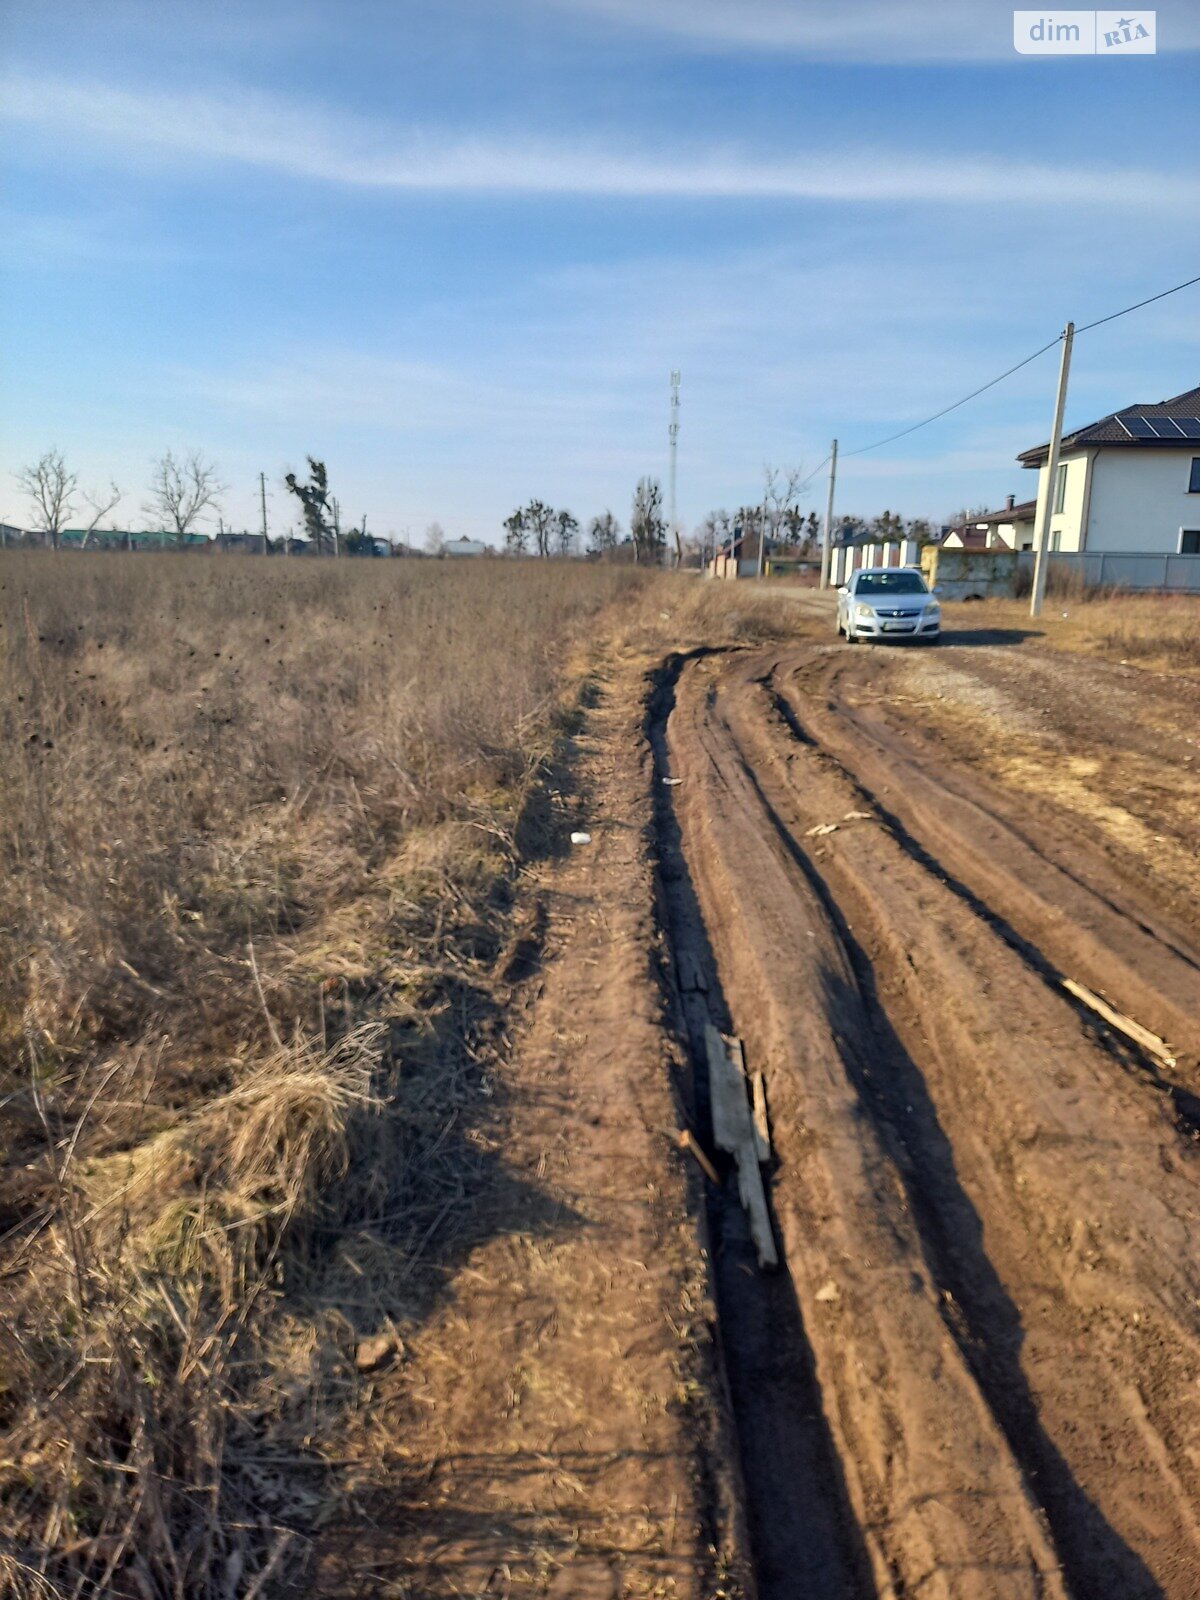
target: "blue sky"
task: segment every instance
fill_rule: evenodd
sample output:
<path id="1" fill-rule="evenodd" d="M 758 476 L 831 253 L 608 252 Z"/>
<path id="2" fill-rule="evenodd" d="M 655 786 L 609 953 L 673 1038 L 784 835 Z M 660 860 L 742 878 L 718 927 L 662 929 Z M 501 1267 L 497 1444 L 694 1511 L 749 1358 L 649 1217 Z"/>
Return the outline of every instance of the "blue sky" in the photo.
<path id="1" fill-rule="evenodd" d="M 818 5 L 769 0 L 243 0 L 233 3 L 6 0 L 0 11 L 1 337 L 7 360 L 0 408 L 0 518 L 26 520 L 12 471 L 54 444 L 88 485 L 115 479 L 126 491 L 120 520 L 139 527 L 151 459 L 165 448 L 200 448 L 220 465 L 227 521 L 255 524 L 258 471 L 269 474 L 273 529 L 294 517 L 279 480 L 310 452 L 325 458 L 346 518 L 417 541 L 428 523 L 495 540 L 511 507 L 535 494 L 587 517 L 610 506 L 624 522 L 636 478 L 666 472 L 669 370 L 684 373 L 678 486 L 681 522 L 760 496 L 764 462 L 814 469 L 836 434 L 847 451 L 918 421 L 1052 338 L 1069 316 L 1082 323 L 1200 271 L 1200 5 L 1159 8 L 1157 57 L 1028 59 L 1012 52 L 1012 10 L 973 1 L 854 0 Z M 1013 456 L 1047 435 L 1057 359 L 1052 352 L 968 408 L 896 445 L 844 461 L 839 508 L 944 517 L 957 506 L 1032 492 Z M 1200 286 L 1079 339 L 1068 421 L 1200 384 Z"/>

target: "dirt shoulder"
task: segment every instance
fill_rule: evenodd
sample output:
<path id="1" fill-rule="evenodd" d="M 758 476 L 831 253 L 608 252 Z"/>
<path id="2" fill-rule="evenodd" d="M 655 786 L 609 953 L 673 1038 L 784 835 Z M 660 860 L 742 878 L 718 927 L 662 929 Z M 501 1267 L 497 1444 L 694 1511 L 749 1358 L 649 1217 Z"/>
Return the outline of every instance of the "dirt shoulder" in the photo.
<path id="1" fill-rule="evenodd" d="M 598 671 L 583 725 L 567 753 L 570 789 L 558 821 L 592 836 L 528 874 L 522 888 L 527 938 L 516 946 L 510 1036 L 485 1083 L 495 1110 L 473 1134 L 486 1156 L 454 1270 L 416 1329 L 405 1332 L 403 1360 L 376 1384 L 355 1449 L 365 1483 L 354 1525 L 329 1530 L 322 1562 L 322 1591 L 329 1594 L 451 1595 L 700 1596 L 742 1593 L 728 1444 L 712 1396 L 718 1391 L 704 1263 L 687 1193 L 698 1181 L 677 1150 L 679 1060 L 662 1012 L 651 841 L 650 771 L 643 732 L 644 665 L 632 656 Z"/>

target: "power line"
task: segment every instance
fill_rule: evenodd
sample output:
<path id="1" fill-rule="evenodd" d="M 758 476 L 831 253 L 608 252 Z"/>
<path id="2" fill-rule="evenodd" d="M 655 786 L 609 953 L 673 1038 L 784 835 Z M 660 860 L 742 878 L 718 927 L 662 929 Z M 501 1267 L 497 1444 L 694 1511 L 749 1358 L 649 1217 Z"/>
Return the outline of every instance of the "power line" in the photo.
<path id="1" fill-rule="evenodd" d="M 1061 341 L 1061 334 L 1036 351 L 960 399 L 936 413 L 894 434 L 854 450 L 843 452 L 844 456 L 854 456 L 874 450 L 904 437 L 947 415 L 998 384 L 1048 351 Z"/>
<path id="2" fill-rule="evenodd" d="M 896 433 L 856 449 L 842 452 L 843 456 L 854 456 L 872 451 L 905 437 L 944 417 L 995 386 L 1036 359 L 1061 342 L 1064 335 L 1060 334 L 1041 348 L 960 399 L 932 415 Z M 1193 285 L 1200 284 L 1199 275 L 1078 328 L 1075 335 L 1084 333 L 1158 301 Z M 828 461 L 828 456 L 805 483 L 810 482 Z"/>
<path id="3" fill-rule="evenodd" d="M 807 487 L 831 460 L 833 455 L 828 454 L 809 475 L 797 486 L 796 493 L 800 492 Z"/>
<path id="4" fill-rule="evenodd" d="M 1200 276 L 1196 276 L 1150 297 L 1076 329 L 1077 335 L 1083 333 L 1171 295 L 1183 289 L 1200 283 Z"/>

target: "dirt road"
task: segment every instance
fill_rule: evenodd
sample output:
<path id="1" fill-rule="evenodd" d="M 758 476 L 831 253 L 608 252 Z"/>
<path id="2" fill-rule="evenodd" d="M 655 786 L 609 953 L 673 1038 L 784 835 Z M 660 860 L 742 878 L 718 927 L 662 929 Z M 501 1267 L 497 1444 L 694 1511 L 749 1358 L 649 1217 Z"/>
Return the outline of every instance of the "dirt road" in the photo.
<path id="1" fill-rule="evenodd" d="M 600 650 L 590 703 L 565 752 L 554 840 L 521 889 L 526 929 L 503 976 L 505 1031 L 465 1137 L 476 1154 L 441 1272 L 404 1329 L 404 1359 L 380 1377 L 354 1453 L 364 1492 L 325 1543 L 320 1592 L 333 1596 L 537 1595 L 785 1600 L 1193 1600 L 1200 1595 L 1200 1077 L 1195 1051 L 1200 979 L 1194 731 L 1187 694 L 1165 676 L 1065 654 L 965 619 L 940 651 L 871 651 L 834 644 L 820 602 L 792 606 L 783 643 Z M 714 1150 L 703 1066 L 709 1025 L 742 1039 L 749 1068 L 765 1073 L 774 1145 L 766 1176 L 781 1270 L 761 1272 L 734 1181 L 708 1182 L 676 1143 L 681 1126 Z"/>
<path id="2" fill-rule="evenodd" d="M 1189 821 L 1144 823 L 1101 785 L 1053 789 L 1062 722 L 1081 723 L 1068 747 L 1085 763 L 1092 744 L 1161 763 L 1163 726 L 1185 738 L 1186 720 L 1170 697 L 1085 662 L 993 647 L 975 650 L 875 653 L 822 644 L 677 658 L 665 671 L 650 724 L 660 779 L 659 820 L 667 936 L 686 984 L 678 1003 L 695 1054 L 707 1019 L 735 1032 L 767 1077 L 776 1151 L 771 1192 L 785 1272 L 772 1284 L 748 1272 L 742 1216 L 723 1190 L 709 1200 L 717 1297 L 742 1454 L 753 1556 L 762 1596 L 1200 1596 L 1200 1274 L 1195 1033 L 1200 963 L 1187 909 Z M 1170 1045 L 1136 1044 L 1063 982 L 1077 981 Z M 1027 703 L 1065 684 L 1070 693 L 1046 713 Z M 1121 737 L 1134 702 L 1137 729 Z"/>

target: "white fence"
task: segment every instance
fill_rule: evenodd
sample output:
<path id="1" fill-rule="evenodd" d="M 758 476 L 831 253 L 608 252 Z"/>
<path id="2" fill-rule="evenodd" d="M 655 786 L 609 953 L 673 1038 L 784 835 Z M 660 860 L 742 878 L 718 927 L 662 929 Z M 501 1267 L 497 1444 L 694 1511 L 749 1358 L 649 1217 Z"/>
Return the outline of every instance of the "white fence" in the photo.
<path id="1" fill-rule="evenodd" d="M 883 566 L 918 566 L 920 562 L 920 547 L 916 540 L 905 540 L 886 543 L 875 543 L 852 546 L 835 545 L 832 550 L 831 579 L 835 587 L 845 583 L 854 571 L 864 567 Z"/>
<path id="2" fill-rule="evenodd" d="M 1081 582 L 1086 587 L 1118 587 L 1142 590 L 1160 590 L 1183 593 L 1200 593 L 1200 556 L 1169 554 L 1160 555 L 1129 552 L 1083 552 L 1049 554 L 1048 577 L 1062 576 L 1069 582 Z M 1033 569 L 1033 552 L 1021 552 L 1019 559 L 1021 574 L 1031 577 Z"/>

